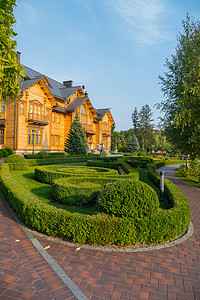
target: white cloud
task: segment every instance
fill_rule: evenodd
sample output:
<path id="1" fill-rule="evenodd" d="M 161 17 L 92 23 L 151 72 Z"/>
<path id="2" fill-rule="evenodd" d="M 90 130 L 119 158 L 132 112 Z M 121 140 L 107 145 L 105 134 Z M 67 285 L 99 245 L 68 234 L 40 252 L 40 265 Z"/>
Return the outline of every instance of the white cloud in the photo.
<path id="1" fill-rule="evenodd" d="M 132 39 L 140 46 L 152 46 L 164 40 L 169 40 L 169 34 L 167 31 L 167 27 L 163 25 L 163 20 L 165 16 L 168 11 L 165 6 L 163 0 L 110 0 L 110 4 L 112 8 L 120 17 L 124 22 L 126 26 L 122 28 L 129 36 Z"/>

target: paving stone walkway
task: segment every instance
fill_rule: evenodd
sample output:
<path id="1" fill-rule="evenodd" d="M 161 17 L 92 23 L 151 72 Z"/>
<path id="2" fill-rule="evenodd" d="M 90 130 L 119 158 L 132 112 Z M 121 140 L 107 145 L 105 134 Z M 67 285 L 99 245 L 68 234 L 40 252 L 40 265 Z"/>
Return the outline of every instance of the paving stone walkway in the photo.
<path id="1" fill-rule="evenodd" d="M 88 298 L 94 300 L 108 299 L 117 300 L 160 300 L 164 299 L 175 300 L 200 300 L 200 190 L 184 183 L 174 176 L 174 169 L 178 166 L 167 166 L 162 168 L 165 172 L 166 177 L 173 181 L 185 194 L 188 198 L 192 212 L 192 221 L 194 228 L 194 233 L 192 237 L 180 244 L 158 250 L 130 253 L 101 251 L 82 248 L 78 251 L 73 247 L 50 241 L 45 238 L 36 236 L 37 240 L 45 247 L 50 246 L 49 250 L 46 250 L 65 272 Z M 0 198 L 0 299 L 43 299 L 47 300 L 54 299 L 77 299 L 73 295 L 36 249 L 18 224 L 13 219 Z"/>

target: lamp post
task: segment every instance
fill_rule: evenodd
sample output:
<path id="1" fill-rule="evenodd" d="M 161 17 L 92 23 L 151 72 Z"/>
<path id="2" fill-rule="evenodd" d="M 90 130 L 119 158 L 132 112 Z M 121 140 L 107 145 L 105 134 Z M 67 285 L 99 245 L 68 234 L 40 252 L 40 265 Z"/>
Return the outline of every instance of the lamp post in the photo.
<path id="1" fill-rule="evenodd" d="M 34 128 L 32 131 L 32 138 L 33 146 L 33 150 L 32 154 L 34 154 L 34 138 L 36 130 Z"/>
<path id="2" fill-rule="evenodd" d="M 162 200 L 163 202 L 164 198 L 164 171 L 160 171 L 160 200 Z"/>

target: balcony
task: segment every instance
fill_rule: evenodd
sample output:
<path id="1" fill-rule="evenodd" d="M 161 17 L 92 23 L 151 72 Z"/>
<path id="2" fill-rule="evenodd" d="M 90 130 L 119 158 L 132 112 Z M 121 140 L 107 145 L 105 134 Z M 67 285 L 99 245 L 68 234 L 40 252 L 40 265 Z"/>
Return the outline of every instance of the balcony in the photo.
<path id="1" fill-rule="evenodd" d="M 94 132 L 93 127 L 94 126 L 86 124 L 82 124 L 83 128 L 85 132 L 85 133 L 94 134 L 95 134 L 95 130 Z"/>
<path id="2" fill-rule="evenodd" d="M 0 112 L 0 120 L 4 119 L 5 121 L 5 112 Z"/>
<path id="3" fill-rule="evenodd" d="M 35 124 L 36 125 L 47 125 L 49 124 L 48 117 L 49 116 L 39 115 L 41 114 L 28 113 L 28 122 L 31 123 Z"/>
<path id="4" fill-rule="evenodd" d="M 106 127 L 107 128 L 103 128 L 102 130 L 102 134 L 105 136 L 111 136 L 111 129 L 110 129 Z"/>

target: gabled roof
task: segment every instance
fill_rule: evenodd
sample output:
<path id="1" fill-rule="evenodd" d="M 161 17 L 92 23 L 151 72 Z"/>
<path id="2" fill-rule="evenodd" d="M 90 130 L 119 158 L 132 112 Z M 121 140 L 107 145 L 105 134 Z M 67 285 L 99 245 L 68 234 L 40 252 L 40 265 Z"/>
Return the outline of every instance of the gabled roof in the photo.
<path id="1" fill-rule="evenodd" d="M 23 91 L 35 84 L 41 80 L 42 80 L 43 76 L 40 76 L 33 79 L 30 79 L 22 81 L 21 84 L 21 90 Z"/>
<path id="2" fill-rule="evenodd" d="M 102 120 L 104 116 L 108 113 L 108 116 L 110 120 L 111 120 L 114 125 L 115 123 L 109 108 L 104 108 L 106 109 L 95 109 L 96 115 L 97 113 L 98 120 Z"/>
<path id="3" fill-rule="evenodd" d="M 65 108 L 66 112 L 70 112 L 75 111 L 89 98 L 87 97 L 80 97 L 79 99 L 79 97 L 75 99 Z"/>
<path id="4" fill-rule="evenodd" d="M 104 108 L 106 109 L 95 109 L 95 111 L 97 115 L 99 120 L 103 120 L 102 119 L 106 114 L 109 110 L 109 108 Z"/>
<path id="5" fill-rule="evenodd" d="M 26 66 L 24 66 L 24 70 L 27 77 L 28 78 L 24 80 L 22 84 L 22 91 L 23 91 L 39 81 L 39 79 L 45 78 L 49 84 L 49 85 L 44 81 L 50 93 L 54 96 L 62 100 L 65 100 L 77 90 L 81 88 L 80 86 L 77 86 L 70 88 L 65 87 L 64 85 L 51 78 L 40 73 Z"/>
<path id="6" fill-rule="evenodd" d="M 91 103 L 88 97 L 86 96 L 84 97 L 78 97 L 75 99 L 65 108 L 66 112 L 71 112 L 75 111 L 85 102 L 90 106 L 92 115 L 96 118 L 97 118 L 97 115 L 94 108 Z"/>

